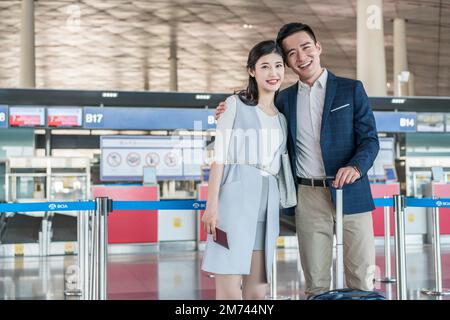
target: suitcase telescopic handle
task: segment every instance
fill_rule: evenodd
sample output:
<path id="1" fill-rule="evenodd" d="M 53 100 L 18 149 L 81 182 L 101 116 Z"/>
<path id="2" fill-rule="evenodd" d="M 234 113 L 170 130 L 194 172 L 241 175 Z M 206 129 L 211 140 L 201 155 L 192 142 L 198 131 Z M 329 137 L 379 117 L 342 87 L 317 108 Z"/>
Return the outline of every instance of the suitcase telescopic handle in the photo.
<path id="1" fill-rule="evenodd" d="M 344 273 L 343 250 L 343 190 L 339 188 L 336 191 L 336 256 L 335 279 L 335 285 L 334 289 L 340 289 L 344 288 Z"/>

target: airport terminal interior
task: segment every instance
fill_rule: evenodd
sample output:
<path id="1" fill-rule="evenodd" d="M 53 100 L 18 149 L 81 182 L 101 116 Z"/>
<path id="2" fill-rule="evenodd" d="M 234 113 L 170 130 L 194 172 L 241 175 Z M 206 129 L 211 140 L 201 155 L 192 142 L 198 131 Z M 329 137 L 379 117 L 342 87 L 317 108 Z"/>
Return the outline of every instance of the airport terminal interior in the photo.
<path id="1" fill-rule="evenodd" d="M 280 27 L 289 22 L 301 22 L 311 26 L 322 46 L 321 65 L 338 76 L 361 80 L 369 98 L 377 127 L 380 150 L 367 175 L 376 207 L 372 214 L 376 249 L 375 290 L 383 294 L 387 300 L 450 300 L 450 0 L 169 0 L 0 0 L 0 300 L 80 300 L 93 299 L 128 300 L 215 300 L 215 276 L 201 270 L 207 236 L 201 221 L 208 192 L 208 182 L 216 135 L 215 111 L 220 102 L 247 85 L 246 61 L 249 50 L 260 41 L 275 38 Z M 305 279 L 301 264 L 294 216 L 280 211 L 280 230 L 272 272 L 276 275 L 268 287 L 266 299 L 305 300 Z M 298 76 L 287 67 L 281 90 L 298 82 Z M 335 251 L 332 278 L 338 261 Z M 131 206 L 130 202 L 146 204 L 140 208 Z"/>

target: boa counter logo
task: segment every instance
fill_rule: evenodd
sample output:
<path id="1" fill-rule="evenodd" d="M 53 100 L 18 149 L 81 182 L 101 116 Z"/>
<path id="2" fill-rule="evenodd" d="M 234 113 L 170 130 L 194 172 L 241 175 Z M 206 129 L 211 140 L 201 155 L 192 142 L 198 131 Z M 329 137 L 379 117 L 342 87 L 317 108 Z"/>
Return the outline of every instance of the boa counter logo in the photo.
<path id="1" fill-rule="evenodd" d="M 436 205 L 437 207 L 446 206 L 450 206 L 450 202 L 447 202 L 443 201 L 445 202 L 438 200 L 440 201 L 436 201 Z"/>
<path id="2" fill-rule="evenodd" d="M 50 210 L 61 209 L 67 209 L 68 207 L 68 205 L 66 204 L 58 204 L 50 203 L 52 204 L 48 204 L 50 205 L 48 206 Z"/>

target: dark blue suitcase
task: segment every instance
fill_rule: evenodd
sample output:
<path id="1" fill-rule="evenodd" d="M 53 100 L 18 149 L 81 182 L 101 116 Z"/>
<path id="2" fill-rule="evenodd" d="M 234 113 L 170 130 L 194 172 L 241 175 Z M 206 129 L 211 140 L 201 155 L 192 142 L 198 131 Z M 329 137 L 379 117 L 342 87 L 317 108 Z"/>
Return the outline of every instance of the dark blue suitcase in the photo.
<path id="1" fill-rule="evenodd" d="M 381 293 L 373 291 L 364 291 L 346 288 L 347 289 L 341 289 L 333 290 L 320 294 L 314 296 L 309 299 L 313 300 L 385 300 L 385 297 Z"/>

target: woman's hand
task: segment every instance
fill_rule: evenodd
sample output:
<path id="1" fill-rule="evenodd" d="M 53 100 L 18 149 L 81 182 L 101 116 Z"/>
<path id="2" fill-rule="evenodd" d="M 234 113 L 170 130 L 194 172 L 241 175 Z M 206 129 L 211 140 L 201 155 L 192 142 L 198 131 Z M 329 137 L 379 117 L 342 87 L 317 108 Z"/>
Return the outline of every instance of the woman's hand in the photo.
<path id="1" fill-rule="evenodd" d="M 215 120 L 218 120 L 223 112 L 225 112 L 226 108 L 226 105 L 224 101 L 222 101 L 222 103 L 221 101 L 215 110 Z"/>
<path id="2" fill-rule="evenodd" d="M 217 206 L 212 205 L 214 206 L 207 207 L 203 216 L 202 219 L 201 219 L 204 225 L 205 230 L 208 234 L 212 234 L 215 242 L 216 238 L 216 227 L 218 224 L 218 210 Z"/>

